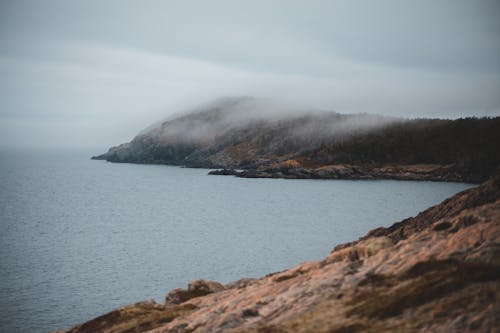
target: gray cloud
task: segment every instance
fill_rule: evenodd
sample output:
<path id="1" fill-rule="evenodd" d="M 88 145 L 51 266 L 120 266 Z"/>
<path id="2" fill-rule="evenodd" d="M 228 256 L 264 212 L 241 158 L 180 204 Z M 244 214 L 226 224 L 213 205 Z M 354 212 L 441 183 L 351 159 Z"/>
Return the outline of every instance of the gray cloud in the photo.
<path id="1" fill-rule="evenodd" d="M 246 95 L 272 98 L 310 107 L 353 113 L 363 112 L 412 117 L 454 117 L 472 115 L 498 115 L 500 110 L 500 5 L 495 1 L 165 1 L 48 1 L 0 1 L 0 140 L 5 145 L 28 145 L 107 146 L 128 140 L 142 128 L 171 114 L 221 96 Z"/>

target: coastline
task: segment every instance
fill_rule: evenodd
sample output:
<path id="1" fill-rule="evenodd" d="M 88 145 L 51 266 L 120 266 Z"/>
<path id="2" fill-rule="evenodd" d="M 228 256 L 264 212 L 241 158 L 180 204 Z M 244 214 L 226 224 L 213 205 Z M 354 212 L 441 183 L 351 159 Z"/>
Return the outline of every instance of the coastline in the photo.
<path id="1" fill-rule="evenodd" d="M 457 332 L 476 329 L 486 331 L 500 327 L 499 305 L 500 261 L 500 178 L 498 174 L 478 187 L 461 192 L 413 217 L 397 223 L 388 228 L 376 228 L 356 241 L 336 246 L 326 258 L 317 262 L 303 263 L 284 271 L 270 274 L 258 279 L 244 279 L 225 285 L 212 281 L 197 280 L 190 283 L 187 289 L 176 289 L 167 294 L 165 305 L 150 301 L 141 302 L 113 311 L 63 332 L 73 333 L 94 332 L 209 332 L 217 331 L 246 332 L 342 332 L 401 330 L 406 331 L 442 331 Z"/>
<path id="2" fill-rule="evenodd" d="M 477 175 L 469 174 L 458 171 L 455 164 L 445 164 L 447 165 L 425 163 L 417 164 L 347 164 L 343 163 L 308 166 L 296 160 L 287 160 L 280 162 L 269 162 L 264 166 L 240 168 L 234 168 L 227 166 L 204 164 L 194 166 L 190 165 L 167 163 L 161 161 L 153 162 L 149 161 L 109 160 L 100 156 L 92 156 L 91 160 L 104 160 L 111 163 L 121 163 L 167 165 L 189 168 L 208 169 L 208 175 L 234 176 L 241 178 L 265 178 L 298 179 L 322 179 L 367 180 L 402 180 L 448 182 L 480 184 L 487 179 L 489 175 Z"/>
<path id="3" fill-rule="evenodd" d="M 418 164 L 406 165 L 396 164 L 374 165 L 333 164 L 314 167 L 305 167 L 296 161 L 287 161 L 268 167 L 238 171 L 232 169 L 221 169 L 210 171 L 208 175 L 230 175 L 243 178 L 273 178 L 296 179 L 337 179 L 360 180 L 378 180 L 378 179 L 430 181 L 453 182 L 460 182 L 477 184 L 481 182 L 476 178 L 461 174 L 456 171 L 454 165 Z"/>

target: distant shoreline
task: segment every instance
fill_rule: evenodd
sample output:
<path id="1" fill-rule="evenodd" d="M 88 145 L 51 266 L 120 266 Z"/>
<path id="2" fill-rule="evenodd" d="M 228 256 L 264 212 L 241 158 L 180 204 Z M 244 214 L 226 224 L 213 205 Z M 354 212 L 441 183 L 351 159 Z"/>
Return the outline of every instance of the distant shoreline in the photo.
<path id="1" fill-rule="evenodd" d="M 401 180 L 426 181 L 459 182 L 477 184 L 478 182 L 458 174 L 454 170 L 453 165 L 434 165 L 430 164 L 400 165 L 365 166 L 341 164 L 333 164 L 315 168 L 305 168 L 301 166 L 290 167 L 284 166 L 278 166 L 270 168 L 254 169 L 239 171 L 232 169 L 222 169 L 210 171 L 208 175 L 231 175 L 243 178 L 273 178 L 296 179 L 333 179 L 356 180 Z"/>
<path id="2" fill-rule="evenodd" d="M 215 175 L 233 175 L 245 178 L 358 179 L 388 179 L 466 182 L 478 184 L 492 176 L 500 163 L 498 144 L 500 140 L 500 118 L 426 119 L 390 118 L 378 115 L 362 114 L 341 114 L 333 112 L 311 112 L 305 111 L 292 113 L 282 110 L 279 117 L 266 115 L 264 106 L 255 99 L 234 99 L 216 102 L 143 130 L 130 141 L 110 148 L 107 152 L 91 158 L 106 160 L 110 162 L 125 162 L 145 164 L 162 164 L 211 169 L 223 169 L 209 173 Z M 236 168 L 244 171 L 235 172 Z"/>
<path id="3" fill-rule="evenodd" d="M 303 167 L 300 163 L 295 160 L 290 160 L 280 163 L 275 163 L 270 167 L 263 167 L 252 169 L 214 168 L 210 166 L 189 166 L 174 164 L 169 164 L 160 162 L 120 161 L 111 161 L 110 162 L 114 163 L 151 164 L 160 165 L 168 165 L 181 167 L 206 169 L 209 170 L 208 175 L 234 176 L 241 178 L 266 178 L 289 179 L 314 179 L 333 180 L 337 179 L 350 180 L 398 180 L 421 181 L 452 182 L 476 184 L 482 183 L 475 178 L 471 178 L 456 172 L 454 164 L 445 165 L 431 164 L 423 164 L 401 165 L 396 164 L 374 165 L 363 165 L 335 164 L 320 166 L 312 168 Z M 92 156 L 91 159 L 96 160 L 105 160 L 107 159 L 99 156 Z"/>

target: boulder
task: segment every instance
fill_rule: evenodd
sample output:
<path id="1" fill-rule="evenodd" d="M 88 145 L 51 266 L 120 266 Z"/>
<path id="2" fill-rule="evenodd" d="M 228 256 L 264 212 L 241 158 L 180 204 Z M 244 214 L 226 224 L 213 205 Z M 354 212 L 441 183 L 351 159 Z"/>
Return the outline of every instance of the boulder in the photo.
<path id="1" fill-rule="evenodd" d="M 212 293 L 221 291 L 225 289 L 225 288 L 221 283 L 214 281 L 200 279 L 193 281 L 189 282 L 188 287 L 188 291 L 195 292 L 199 292 Z"/>
<path id="2" fill-rule="evenodd" d="M 183 303 L 193 298 L 203 296 L 208 294 L 218 292 L 226 289 L 221 283 L 214 281 L 209 281 L 200 279 L 193 281 L 189 282 L 187 291 L 186 289 L 179 288 L 171 290 L 166 296 L 165 300 L 165 304 L 169 304 L 174 305 Z"/>

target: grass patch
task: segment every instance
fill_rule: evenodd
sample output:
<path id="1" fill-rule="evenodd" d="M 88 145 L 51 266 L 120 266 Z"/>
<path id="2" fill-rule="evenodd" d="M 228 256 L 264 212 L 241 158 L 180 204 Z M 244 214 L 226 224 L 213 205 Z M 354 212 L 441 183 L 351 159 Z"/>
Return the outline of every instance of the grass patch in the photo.
<path id="1" fill-rule="evenodd" d="M 479 264 L 459 262 L 452 260 L 446 260 L 440 261 L 432 260 L 419 263 L 398 276 L 388 276 L 380 275 L 368 277 L 361 285 L 374 288 L 369 291 L 362 291 L 353 297 L 349 305 L 354 307 L 348 312 L 348 316 L 357 315 L 367 317 L 383 319 L 401 314 L 406 309 L 419 306 L 463 288 L 472 283 L 498 279 L 500 275 L 500 267 Z M 392 285 L 396 281 L 400 282 L 398 287 L 387 290 L 386 286 Z"/>

